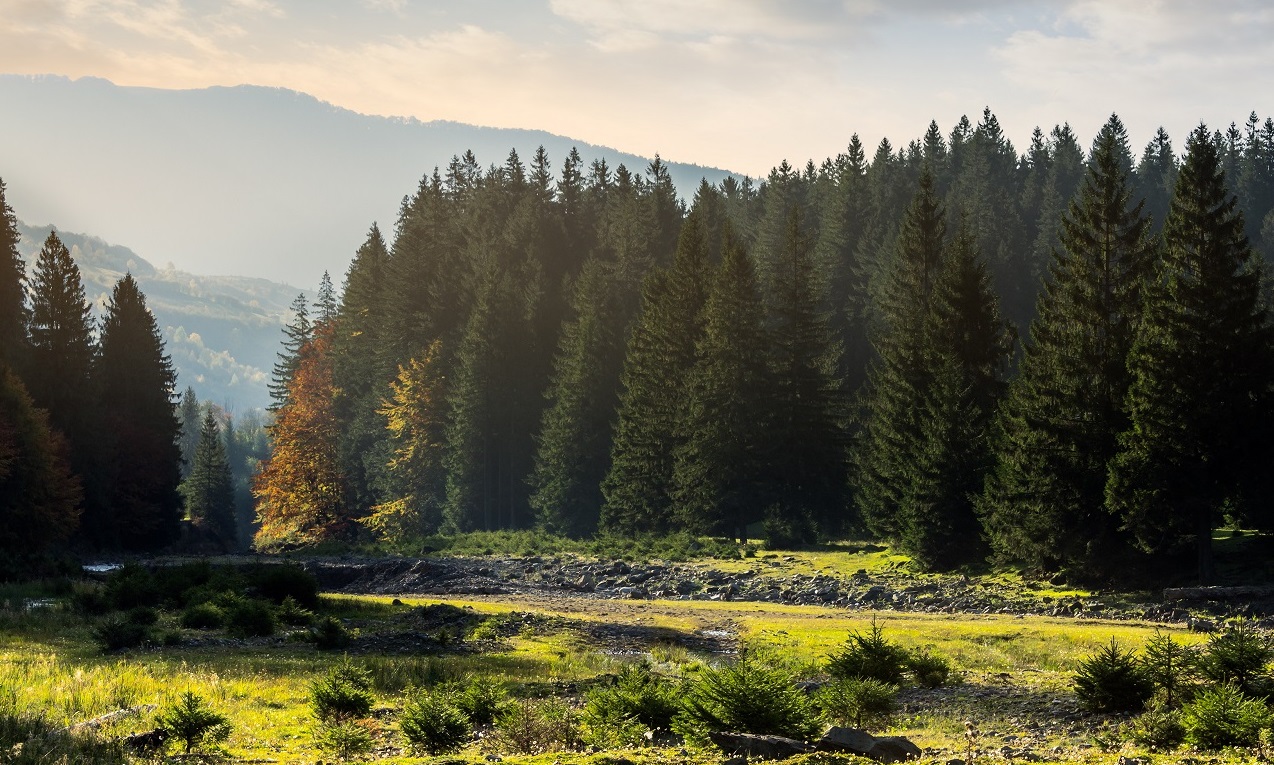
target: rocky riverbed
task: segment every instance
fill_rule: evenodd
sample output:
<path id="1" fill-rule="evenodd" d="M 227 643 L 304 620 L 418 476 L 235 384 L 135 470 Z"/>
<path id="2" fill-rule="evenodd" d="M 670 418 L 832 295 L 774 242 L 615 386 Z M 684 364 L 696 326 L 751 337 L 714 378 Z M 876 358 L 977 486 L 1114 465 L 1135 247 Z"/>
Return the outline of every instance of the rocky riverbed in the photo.
<path id="1" fill-rule="evenodd" d="M 1267 627 L 1274 626 L 1274 597 L 1233 599 L 1218 591 L 1215 599 L 1165 600 L 1161 594 L 1098 593 L 1061 597 L 1038 594 L 1038 585 L 956 576 L 917 575 L 904 570 L 860 571 L 847 575 L 827 572 L 803 573 L 791 571 L 792 556 L 757 557 L 749 568 L 737 571 L 714 567 L 712 560 L 687 563 L 592 561 L 561 557 L 380 559 L 376 560 L 312 560 L 305 563 L 326 590 L 358 594 L 462 596 L 475 595 L 491 596 L 549 594 L 587 598 L 635 600 L 699 600 L 776 603 L 860 610 L 892 610 L 929 613 L 998 614 L 1150 621 L 1168 624 L 1185 624 L 1204 632 L 1214 627 L 1217 618 L 1239 615 L 1258 617 Z"/>

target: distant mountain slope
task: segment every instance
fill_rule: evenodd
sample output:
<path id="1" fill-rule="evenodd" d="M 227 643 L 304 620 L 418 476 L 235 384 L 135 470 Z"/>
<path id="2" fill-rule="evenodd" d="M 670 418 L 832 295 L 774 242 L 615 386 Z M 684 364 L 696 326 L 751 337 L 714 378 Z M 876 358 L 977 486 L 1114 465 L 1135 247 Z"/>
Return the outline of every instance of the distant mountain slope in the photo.
<path id="1" fill-rule="evenodd" d="M 270 402 L 266 384 L 279 347 L 282 325 L 290 319 L 289 305 L 300 290 L 264 279 L 224 276 L 198 276 L 169 268 L 158 269 L 128 248 L 109 244 L 99 238 L 59 230 L 58 234 L 70 250 L 83 276 L 86 295 L 100 315 L 117 280 L 127 271 L 135 276 L 159 325 L 178 374 L 179 390 L 192 385 L 202 399 L 210 400 L 236 411 L 264 407 Z M 50 226 L 33 227 L 19 222 L 19 250 L 31 270 L 35 256 L 51 230 Z"/>
<path id="2" fill-rule="evenodd" d="M 101 79 L 0 75 L 0 177 L 7 181 L 8 199 L 20 218 L 92 232 L 110 241 L 126 241 L 139 252 L 166 258 L 182 269 L 204 273 L 236 273 L 307 284 L 316 283 L 326 268 L 337 282 L 373 220 L 390 233 L 403 195 L 413 193 L 422 175 L 471 148 L 482 165 L 502 164 L 513 147 L 525 163 L 540 144 L 546 148 L 557 174 L 570 147 L 577 146 L 586 163 L 603 156 L 612 168 L 622 163 L 642 173 L 650 160 L 539 131 L 485 128 L 444 121 L 429 122 L 361 115 L 290 90 L 245 86 L 179 91 L 117 86 Z M 683 196 L 692 196 L 701 176 L 715 183 L 729 174 L 722 170 L 670 162 L 670 173 Z"/>

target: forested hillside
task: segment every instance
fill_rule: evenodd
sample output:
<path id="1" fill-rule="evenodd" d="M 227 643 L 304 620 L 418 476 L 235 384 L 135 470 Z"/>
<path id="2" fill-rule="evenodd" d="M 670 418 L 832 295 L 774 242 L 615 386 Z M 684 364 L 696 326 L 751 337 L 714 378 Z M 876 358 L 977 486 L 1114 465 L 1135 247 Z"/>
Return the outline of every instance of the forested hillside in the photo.
<path id="1" fill-rule="evenodd" d="M 268 280 L 244 277 L 192 275 L 169 267 L 158 268 L 126 247 L 110 245 L 95 237 L 58 231 L 85 280 L 86 296 L 98 314 L 104 309 L 113 284 L 126 273 L 131 273 L 147 296 L 178 376 L 178 386 L 195 386 L 203 397 L 237 412 L 266 407 L 269 401 L 267 386 L 269 371 L 276 357 L 279 330 L 288 317 L 288 307 L 297 290 Z M 18 249 L 30 273 L 41 245 L 53 230 L 51 226 L 30 226 L 17 221 Z"/>
<path id="2" fill-rule="evenodd" d="M 1266 526 L 1271 351 L 1260 265 L 1274 257 L 1274 122 L 1252 118 L 1215 133 L 1200 125 L 1177 149 L 1162 130 L 1138 153 L 1115 116 L 1087 148 L 1065 124 L 1036 134 L 1020 154 L 989 110 L 945 132 L 934 123 L 914 142 L 866 148 L 854 137 L 840 156 L 798 166 L 783 161 L 759 184 L 728 177 L 681 202 L 661 161 L 641 169 L 582 162 L 574 151 L 555 166 L 544 151 L 485 167 L 470 153 L 424 175 L 389 232 L 373 226 L 349 267 L 339 299 L 331 291 L 292 324 L 279 372 L 275 450 L 256 481 L 261 546 L 310 542 L 369 528 L 392 539 L 455 530 L 539 527 L 566 534 L 691 532 L 741 535 L 749 525 L 777 543 L 868 531 L 897 542 L 924 564 L 942 569 L 991 556 L 1044 568 L 1106 576 L 1122 563 L 1197 550 L 1201 576 L 1209 576 L 1210 530 L 1226 520 Z"/>

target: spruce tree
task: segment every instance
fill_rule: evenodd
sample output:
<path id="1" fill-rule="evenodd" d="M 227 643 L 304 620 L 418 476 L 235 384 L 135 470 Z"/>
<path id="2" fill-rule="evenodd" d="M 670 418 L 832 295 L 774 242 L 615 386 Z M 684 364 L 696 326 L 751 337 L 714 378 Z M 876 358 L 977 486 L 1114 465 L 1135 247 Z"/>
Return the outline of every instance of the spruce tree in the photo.
<path id="1" fill-rule="evenodd" d="M 339 302 L 329 272 L 325 270 L 322 275 L 315 301 L 315 321 L 330 322 L 336 318 Z"/>
<path id="2" fill-rule="evenodd" d="M 575 317 L 563 326 L 559 350 L 547 396 L 550 403 L 544 415 L 538 441 L 535 469 L 530 479 L 534 492 L 530 500 L 539 527 L 558 534 L 584 536 L 596 530 L 603 498 L 599 487 L 609 468 L 612 425 L 618 401 L 618 381 L 623 362 L 623 336 L 626 325 L 623 316 L 622 288 L 612 264 L 590 259 L 575 286 Z"/>
<path id="3" fill-rule="evenodd" d="M 233 479 L 217 415 L 210 409 L 202 417 L 198 443 L 190 473 L 181 486 L 187 514 L 192 523 L 226 553 L 238 548 Z"/>
<path id="4" fill-rule="evenodd" d="M 385 341 L 387 320 L 386 315 L 388 250 L 377 225 L 373 224 L 347 271 L 340 305 L 333 314 L 333 376 L 337 392 L 334 405 L 340 428 L 341 471 L 346 483 L 346 502 L 355 517 L 363 516 L 382 500 L 389 454 L 384 416 L 378 413 L 393 375 Z"/>
<path id="5" fill-rule="evenodd" d="M 1125 362 L 1142 312 L 1144 286 L 1155 265 L 1155 250 L 1140 201 L 1134 202 L 1126 165 L 1126 133 L 1117 117 L 1111 116 L 1096 138 L 1085 182 L 1062 222 L 1059 249 L 1054 251 L 1048 282 L 1040 298 L 1018 375 L 1011 383 L 997 418 L 996 467 L 988 479 L 980 505 L 990 543 L 998 558 L 1019 561 L 1035 568 L 1064 569 L 1080 574 L 1103 574 L 1120 564 L 1124 548 L 1118 520 L 1104 510 L 1104 490 L 1109 464 L 1117 449 L 1117 436 L 1128 425 L 1124 402 L 1129 380 Z"/>
<path id="6" fill-rule="evenodd" d="M 313 328 L 309 315 L 308 305 L 304 293 L 300 293 L 293 301 L 290 307 L 292 318 L 283 328 L 282 350 L 277 354 L 277 358 L 268 386 L 272 401 L 269 409 L 275 412 L 287 403 L 289 383 L 298 365 L 300 349 L 312 338 Z"/>
<path id="7" fill-rule="evenodd" d="M 111 456 L 103 495 L 110 508 L 115 528 L 113 535 L 125 549 L 155 549 L 177 539 L 181 517 L 179 424 L 174 409 L 175 374 L 157 325 L 132 275 L 128 273 L 116 283 L 103 318 L 99 347 L 92 374 L 104 417 L 106 453 Z"/>
<path id="8" fill-rule="evenodd" d="M 769 318 L 774 346 L 772 361 L 775 377 L 775 419 L 772 434 L 775 457 L 770 466 L 778 485 L 778 499 L 769 514 L 770 537 L 787 536 L 791 541 L 809 540 L 817 533 L 833 534 L 848 526 L 846 404 L 841 380 L 836 376 L 841 349 L 831 330 L 824 294 L 826 284 L 818 270 L 799 208 L 789 215 L 785 243 L 775 270 L 775 293 Z"/>
<path id="9" fill-rule="evenodd" d="M 1153 139 L 1146 146 L 1138 164 L 1135 179 L 1135 196 L 1145 199 L 1145 213 L 1151 220 L 1151 235 L 1159 236 L 1165 223 L 1178 172 L 1176 156 L 1168 133 L 1160 126 Z"/>
<path id="10" fill-rule="evenodd" d="M 202 420 L 199 401 L 193 387 L 187 386 L 183 393 L 178 408 L 178 418 L 181 430 L 179 444 L 182 456 L 182 478 L 185 479 L 193 468 L 196 451 L 198 447 L 202 425 Z"/>
<path id="11" fill-rule="evenodd" d="M 1270 392 L 1274 369 L 1271 329 L 1260 295 L 1261 268 L 1249 245 L 1235 196 L 1227 189 L 1222 156 L 1203 125 L 1190 134 L 1164 231 L 1164 264 L 1149 293 L 1146 316 L 1128 361 L 1133 380 L 1126 397 L 1130 423 L 1119 440 L 1119 450 L 1105 491 L 1111 511 L 1131 530 L 1139 548 L 1150 553 L 1172 553 L 1193 542 L 1200 581 L 1208 584 L 1213 577 L 1212 531 L 1224 511 L 1239 515 L 1265 507 L 1270 452 Z"/>
<path id="12" fill-rule="evenodd" d="M 16 217 L 5 198 L 5 184 L 0 178 L 0 367 L 7 365 L 11 368 L 19 369 L 23 363 L 27 344 L 27 328 L 28 314 L 25 290 L 25 270 L 23 261 L 16 248 L 19 240 Z"/>
<path id="13" fill-rule="evenodd" d="M 91 375 L 94 351 L 91 312 L 86 300 L 79 270 L 66 247 L 55 232 L 51 232 L 37 255 L 34 272 L 29 283 L 31 307 L 30 322 L 30 343 L 24 381 L 36 405 L 48 412 L 50 425 L 68 440 L 71 470 L 80 478 L 84 493 L 84 511 L 81 517 L 81 532 L 88 541 L 95 544 L 109 543 L 113 529 L 100 496 L 102 451 L 96 425 L 97 403 L 93 393 Z"/>
<path id="14" fill-rule="evenodd" d="M 932 175 L 926 170 L 921 176 L 919 188 L 899 234 L 894 265 L 881 301 L 882 327 L 874 340 L 878 356 L 868 373 L 865 420 L 856 450 L 856 502 L 862 521 L 878 536 L 896 538 L 901 530 L 899 512 L 915 513 L 911 508 L 903 509 L 916 478 L 913 472 L 922 442 L 923 406 L 931 382 L 936 354 L 933 317 L 934 293 L 943 263 L 946 240 L 945 210 L 935 195 Z"/>
<path id="15" fill-rule="evenodd" d="M 661 533 L 669 530 L 672 519 L 673 456 L 679 444 L 678 425 L 684 413 L 686 383 L 695 362 L 695 347 L 702 332 L 702 312 L 707 290 L 707 255 L 698 216 L 692 213 L 682 228 L 672 268 L 650 272 L 643 290 L 641 314 L 631 336 L 624 365 L 610 469 L 601 486 L 605 500 L 600 517 L 603 530 L 624 533 Z"/>
<path id="16" fill-rule="evenodd" d="M 759 285 L 750 257 L 727 228 L 721 262 L 704 310 L 704 331 L 697 347 L 697 360 L 687 385 L 687 406 L 679 424 L 680 442 L 675 458 L 673 495 L 675 526 L 697 533 L 727 533 L 744 540 L 747 526 L 764 520 L 765 510 L 775 501 L 770 434 L 773 422 L 772 399 L 774 384 L 767 362 L 769 343 Z"/>

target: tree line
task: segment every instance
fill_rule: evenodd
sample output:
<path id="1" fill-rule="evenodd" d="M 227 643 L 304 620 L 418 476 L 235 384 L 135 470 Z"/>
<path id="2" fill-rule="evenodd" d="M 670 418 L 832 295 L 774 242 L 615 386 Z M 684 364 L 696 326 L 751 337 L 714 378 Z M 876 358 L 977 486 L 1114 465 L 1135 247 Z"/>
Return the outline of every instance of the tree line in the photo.
<path id="1" fill-rule="evenodd" d="M 686 207 L 658 157 L 641 174 L 569 154 L 556 175 L 542 148 L 525 166 L 517 154 L 484 169 L 470 152 L 427 175 L 403 202 L 389 240 L 373 224 L 338 293 L 327 277 L 312 307 L 299 297 L 274 376 L 273 452 L 254 482 L 261 546 L 300 544 L 372 531 L 394 541 L 440 532 L 537 527 L 568 535 L 690 532 L 733 536 L 759 531 L 773 542 L 798 542 L 864 531 L 892 540 L 930 568 L 951 568 L 988 557 L 1100 577 L 1131 561 L 1168 560 L 1191 549 L 1208 575 L 1211 530 L 1224 520 L 1267 525 L 1261 482 L 1269 461 L 1270 343 L 1261 265 L 1274 251 L 1274 119 L 1190 133 L 1180 159 L 1162 128 L 1136 159 L 1122 123 L 1112 115 L 1087 153 L 1067 125 L 1036 133 L 1020 156 L 988 109 L 976 125 L 963 118 L 945 137 L 936 124 L 900 150 L 883 140 L 870 159 L 856 135 L 842 155 L 798 169 L 783 161 L 760 183 L 732 178 L 699 187 Z"/>
<path id="2" fill-rule="evenodd" d="M 80 270 L 56 231 L 50 233 L 35 259 L 30 277 L 19 253 L 16 220 L 0 180 L 0 576 L 30 575 L 52 556 L 71 548 L 84 553 L 149 551 L 167 547 L 183 538 L 182 519 L 191 520 L 198 549 L 221 551 L 237 548 L 247 534 L 235 526 L 235 479 L 222 443 L 239 444 L 226 417 L 210 414 L 197 424 L 174 404 L 175 375 L 157 325 L 135 280 L 128 273 L 117 281 L 98 318 L 86 298 Z M 263 427 L 259 424 L 244 433 L 250 441 L 255 435 L 262 457 L 265 450 Z M 240 449 L 242 465 L 248 465 L 247 449 Z"/>

